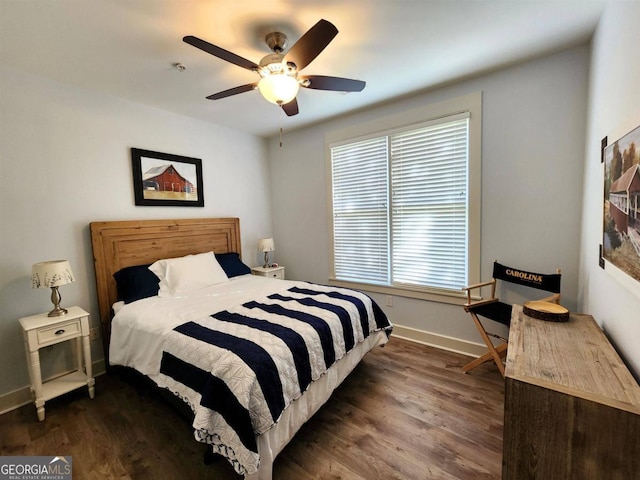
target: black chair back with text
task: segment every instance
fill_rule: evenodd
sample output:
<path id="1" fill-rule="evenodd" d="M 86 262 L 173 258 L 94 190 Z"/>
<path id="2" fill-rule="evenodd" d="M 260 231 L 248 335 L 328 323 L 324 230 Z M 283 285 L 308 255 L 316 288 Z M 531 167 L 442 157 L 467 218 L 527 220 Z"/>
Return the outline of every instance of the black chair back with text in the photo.
<path id="1" fill-rule="evenodd" d="M 502 265 L 496 261 L 493 267 L 493 278 L 497 280 L 501 280 L 549 292 L 556 294 L 560 294 L 561 280 L 561 273 L 547 274 L 543 274 L 526 271 Z"/>

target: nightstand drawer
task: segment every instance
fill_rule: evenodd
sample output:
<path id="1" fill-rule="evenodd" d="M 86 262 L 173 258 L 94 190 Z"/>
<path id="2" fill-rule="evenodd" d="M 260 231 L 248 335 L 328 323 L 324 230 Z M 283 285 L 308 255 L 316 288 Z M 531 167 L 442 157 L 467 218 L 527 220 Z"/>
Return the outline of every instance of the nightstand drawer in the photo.
<path id="1" fill-rule="evenodd" d="M 276 267 L 254 267 L 251 269 L 253 275 L 261 276 L 275 279 L 279 279 L 284 280 L 285 278 L 285 268 L 282 266 L 278 266 Z"/>
<path id="2" fill-rule="evenodd" d="M 280 269 L 275 271 L 265 273 L 265 276 L 272 278 L 279 279 L 284 279 L 284 270 Z"/>
<path id="3" fill-rule="evenodd" d="M 57 342 L 65 339 L 77 337 L 81 335 L 81 323 L 79 319 L 62 324 L 59 324 L 49 328 L 37 330 L 37 335 L 38 345 L 44 345 L 53 342 Z"/>

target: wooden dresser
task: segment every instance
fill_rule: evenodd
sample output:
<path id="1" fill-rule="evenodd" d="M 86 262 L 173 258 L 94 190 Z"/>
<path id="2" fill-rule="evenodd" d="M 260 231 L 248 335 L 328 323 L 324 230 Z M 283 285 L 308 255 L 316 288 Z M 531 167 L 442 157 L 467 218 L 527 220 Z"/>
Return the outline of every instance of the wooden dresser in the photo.
<path id="1" fill-rule="evenodd" d="M 592 316 L 572 313 L 568 322 L 558 323 L 537 320 L 523 314 L 520 306 L 514 306 L 506 365 L 503 467 L 503 480 L 524 480 L 529 479 L 552 480 L 621 480 L 640 479 L 640 388 Z"/>

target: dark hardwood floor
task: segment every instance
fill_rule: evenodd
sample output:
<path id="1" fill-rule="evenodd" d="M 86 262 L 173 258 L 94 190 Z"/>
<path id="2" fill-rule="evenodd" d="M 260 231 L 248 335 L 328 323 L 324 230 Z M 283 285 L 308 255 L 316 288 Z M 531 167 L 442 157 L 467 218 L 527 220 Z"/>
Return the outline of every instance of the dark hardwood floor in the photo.
<path id="1" fill-rule="evenodd" d="M 389 345 L 371 351 L 327 403 L 298 433 L 276 460 L 273 480 L 342 479 L 348 480 L 397 479 L 498 479 L 501 471 L 504 382 L 497 369 L 488 363 L 465 375 L 460 369 L 468 357 L 391 337 Z M 203 461 L 205 446 L 195 442 L 188 422 L 165 402 L 146 389 L 123 380 L 120 375 L 110 374 L 96 378 L 96 398 L 90 401 L 85 388 L 46 403 L 46 421 L 38 422 L 34 405 L 28 405 L 0 416 L 0 455 L 72 455 L 74 479 L 240 479 L 222 458 L 207 466 Z"/>

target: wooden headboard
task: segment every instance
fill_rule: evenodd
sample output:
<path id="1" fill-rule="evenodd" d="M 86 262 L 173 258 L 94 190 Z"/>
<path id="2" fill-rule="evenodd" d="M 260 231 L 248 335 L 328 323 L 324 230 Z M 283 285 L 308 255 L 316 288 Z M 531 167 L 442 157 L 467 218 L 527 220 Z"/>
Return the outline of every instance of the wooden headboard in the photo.
<path id="1" fill-rule="evenodd" d="M 90 227 L 102 334 L 106 361 L 108 357 L 108 347 L 110 338 L 112 305 L 117 301 L 117 290 L 113 274 L 123 268 L 129 266 L 149 264 L 164 258 L 170 258 L 211 251 L 218 253 L 236 252 L 241 255 L 241 244 L 239 218 L 205 218 L 198 219 L 154 220 L 91 222 Z"/>

